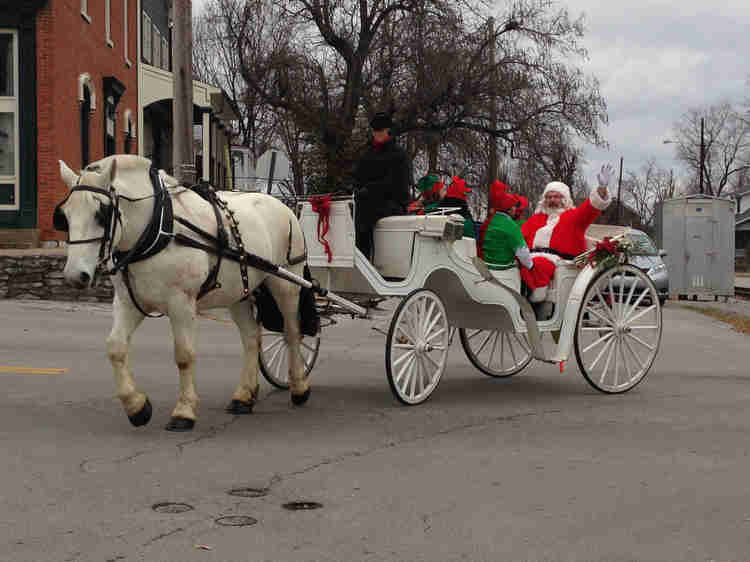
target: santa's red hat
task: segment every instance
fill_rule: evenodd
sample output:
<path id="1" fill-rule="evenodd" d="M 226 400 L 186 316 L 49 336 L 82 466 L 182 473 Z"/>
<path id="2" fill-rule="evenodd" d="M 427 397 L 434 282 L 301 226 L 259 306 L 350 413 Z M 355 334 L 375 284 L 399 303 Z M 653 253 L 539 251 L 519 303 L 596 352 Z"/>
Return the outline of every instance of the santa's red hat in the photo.
<path id="1" fill-rule="evenodd" d="M 563 200 L 562 209 L 568 209 L 574 207 L 574 203 L 571 196 L 570 188 L 565 183 L 558 181 L 552 181 L 546 185 L 542 195 L 542 197 L 537 207 L 537 212 L 541 212 L 544 208 L 544 196 L 549 192 L 556 192 L 561 194 Z"/>
<path id="2" fill-rule="evenodd" d="M 466 200 L 466 194 L 471 192 L 471 188 L 467 187 L 464 180 L 456 176 L 453 176 L 452 183 L 448 186 L 446 194 L 446 198 L 452 198 Z"/>
<path id="3" fill-rule="evenodd" d="M 489 199 L 490 207 L 503 212 L 510 210 L 518 201 L 515 196 L 507 192 L 509 188 L 506 184 L 498 180 L 496 180 L 491 183 Z"/>

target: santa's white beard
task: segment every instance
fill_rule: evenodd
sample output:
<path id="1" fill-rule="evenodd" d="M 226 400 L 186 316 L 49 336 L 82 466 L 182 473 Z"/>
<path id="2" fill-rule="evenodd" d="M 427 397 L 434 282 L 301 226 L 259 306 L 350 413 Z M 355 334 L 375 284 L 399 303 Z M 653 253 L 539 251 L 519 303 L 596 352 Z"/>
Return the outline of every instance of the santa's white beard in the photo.
<path id="1" fill-rule="evenodd" d="M 545 214 L 553 217 L 561 214 L 567 209 L 561 206 L 556 207 L 552 208 L 543 203 L 540 203 L 537 208 L 537 212 Z"/>

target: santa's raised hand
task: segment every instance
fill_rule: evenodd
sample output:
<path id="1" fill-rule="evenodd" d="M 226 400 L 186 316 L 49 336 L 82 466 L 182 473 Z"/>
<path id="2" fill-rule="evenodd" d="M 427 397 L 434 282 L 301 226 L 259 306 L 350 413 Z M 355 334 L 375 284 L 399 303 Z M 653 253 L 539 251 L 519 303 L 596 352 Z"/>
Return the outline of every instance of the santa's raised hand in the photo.
<path id="1" fill-rule="evenodd" d="M 614 170 L 610 164 L 607 164 L 602 166 L 600 171 L 597 175 L 598 185 L 598 192 L 600 196 L 604 199 L 606 199 L 608 194 L 608 186 L 611 179 L 614 174 Z"/>

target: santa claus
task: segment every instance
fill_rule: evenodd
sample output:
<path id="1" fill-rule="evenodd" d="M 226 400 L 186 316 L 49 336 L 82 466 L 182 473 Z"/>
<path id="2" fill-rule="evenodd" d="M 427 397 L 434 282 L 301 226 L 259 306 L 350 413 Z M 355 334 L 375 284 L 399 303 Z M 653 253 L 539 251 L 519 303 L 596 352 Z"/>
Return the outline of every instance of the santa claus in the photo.
<path id="1" fill-rule="evenodd" d="M 521 277 L 532 291 L 529 300 L 533 302 L 541 302 L 546 299 L 548 288 L 558 262 L 563 259 L 569 260 L 586 250 L 585 234 L 586 230 L 612 201 L 607 189 L 614 170 L 608 163 L 597 173 L 598 186 L 579 207 L 574 206 L 568 185 L 558 181 L 551 182 L 545 187 L 542 200 L 538 204 L 536 211 L 522 226 L 522 232 L 529 248 L 534 265 L 533 269 L 521 268 Z"/>

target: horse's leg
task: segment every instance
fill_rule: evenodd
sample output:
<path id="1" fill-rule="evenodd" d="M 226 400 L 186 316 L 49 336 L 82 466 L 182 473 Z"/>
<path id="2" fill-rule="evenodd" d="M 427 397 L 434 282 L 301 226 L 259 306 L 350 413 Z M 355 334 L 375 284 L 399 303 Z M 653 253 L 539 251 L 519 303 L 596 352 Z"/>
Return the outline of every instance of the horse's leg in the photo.
<path id="1" fill-rule="evenodd" d="M 116 291 L 113 303 L 113 325 L 106 342 L 108 355 L 113 368 L 115 380 L 117 395 L 121 401 L 131 423 L 135 426 L 141 426 L 146 424 L 151 420 L 152 408 L 146 394 L 137 391 L 134 379 L 132 378 L 128 353 L 131 336 L 145 318 L 130 302 L 123 303 Z"/>
<path id="2" fill-rule="evenodd" d="M 168 304 L 168 314 L 173 332 L 175 360 L 179 370 L 180 382 L 180 395 L 169 422 L 165 428 L 170 431 L 189 431 L 193 429 L 197 417 L 196 413 L 199 403 L 199 399 L 194 386 L 195 360 L 195 343 L 197 324 L 196 300 L 186 297 L 179 297 Z"/>
<path id="3" fill-rule="evenodd" d="M 235 415 L 250 414 L 258 396 L 259 387 L 258 376 L 258 358 L 261 341 L 262 330 L 253 316 L 249 299 L 234 304 L 230 308 L 231 316 L 239 330 L 245 354 L 243 368 L 240 378 L 240 381 L 232 395 L 231 403 L 227 406 L 226 411 Z"/>
<path id="4" fill-rule="evenodd" d="M 288 349 L 289 378 L 290 384 L 291 400 L 294 405 L 302 405 L 308 400 L 310 393 L 310 387 L 309 380 L 304 377 L 304 365 L 300 349 L 301 345 L 301 332 L 298 314 L 299 308 L 299 294 L 300 290 L 298 286 L 278 278 L 271 277 L 266 281 L 269 289 L 277 303 L 283 316 L 285 337 Z"/>

